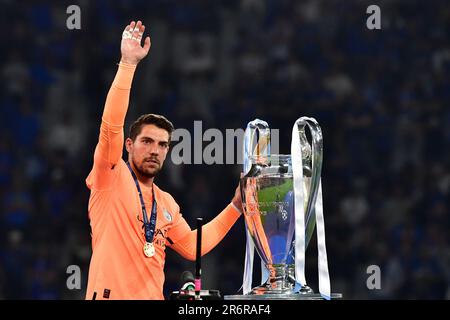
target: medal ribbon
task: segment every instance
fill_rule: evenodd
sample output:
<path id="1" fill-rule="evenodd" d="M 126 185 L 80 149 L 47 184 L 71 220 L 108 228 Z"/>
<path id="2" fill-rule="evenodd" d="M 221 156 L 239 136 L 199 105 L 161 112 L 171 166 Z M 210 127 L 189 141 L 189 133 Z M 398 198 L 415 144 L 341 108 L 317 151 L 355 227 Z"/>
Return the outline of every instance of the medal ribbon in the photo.
<path id="1" fill-rule="evenodd" d="M 153 242 L 154 235 L 155 231 L 157 215 L 157 205 L 153 187 L 152 188 L 152 195 L 153 199 L 152 208 L 150 219 L 150 222 L 148 219 L 145 205 L 140 187 L 136 176 L 128 161 L 127 165 L 134 180 L 139 196 L 142 210 L 144 225 L 145 234 L 145 238 L 146 242 L 151 243 Z"/>

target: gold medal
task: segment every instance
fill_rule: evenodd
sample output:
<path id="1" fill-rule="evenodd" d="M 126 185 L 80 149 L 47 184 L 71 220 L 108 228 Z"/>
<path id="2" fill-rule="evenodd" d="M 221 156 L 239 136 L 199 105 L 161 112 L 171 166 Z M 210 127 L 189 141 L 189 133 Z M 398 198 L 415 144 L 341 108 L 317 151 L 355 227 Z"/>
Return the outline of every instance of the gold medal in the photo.
<path id="1" fill-rule="evenodd" d="M 155 253 L 155 249 L 153 243 L 146 242 L 144 245 L 143 250 L 146 257 L 153 257 Z"/>

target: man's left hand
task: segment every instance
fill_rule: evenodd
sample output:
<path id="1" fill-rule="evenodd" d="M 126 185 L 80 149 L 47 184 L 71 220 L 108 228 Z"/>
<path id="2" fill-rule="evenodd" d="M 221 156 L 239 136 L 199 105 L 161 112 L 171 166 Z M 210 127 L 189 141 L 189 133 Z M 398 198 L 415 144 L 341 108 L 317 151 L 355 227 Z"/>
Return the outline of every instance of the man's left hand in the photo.
<path id="1" fill-rule="evenodd" d="M 242 205 L 242 200 L 241 195 L 240 186 L 238 185 L 235 191 L 235 194 L 232 200 L 233 205 L 242 213 L 243 212 Z"/>

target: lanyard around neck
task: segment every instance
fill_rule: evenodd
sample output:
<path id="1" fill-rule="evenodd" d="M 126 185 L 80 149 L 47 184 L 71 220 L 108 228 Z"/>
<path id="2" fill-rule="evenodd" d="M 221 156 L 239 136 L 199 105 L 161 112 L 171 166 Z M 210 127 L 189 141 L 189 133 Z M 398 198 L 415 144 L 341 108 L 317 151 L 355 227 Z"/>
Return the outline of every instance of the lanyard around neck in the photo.
<path id="1" fill-rule="evenodd" d="M 134 180 L 139 196 L 142 210 L 144 225 L 146 242 L 151 243 L 153 242 L 154 235 L 155 231 L 157 214 L 157 205 L 153 185 L 152 188 L 152 194 L 153 200 L 150 221 L 148 220 L 147 215 L 145 204 L 143 199 L 143 195 L 137 178 L 128 161 L 127 165 Z"/>

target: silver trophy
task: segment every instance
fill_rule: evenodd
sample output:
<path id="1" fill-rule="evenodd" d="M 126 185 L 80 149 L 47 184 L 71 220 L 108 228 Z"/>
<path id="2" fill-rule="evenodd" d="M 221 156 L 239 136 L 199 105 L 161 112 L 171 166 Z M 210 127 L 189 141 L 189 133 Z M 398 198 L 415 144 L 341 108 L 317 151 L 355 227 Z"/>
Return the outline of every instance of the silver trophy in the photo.
<path id="1" fill-rule="evenodd" d="M 270 131 L 266 122 L 257 119 L 250 123 L 246 131 L 244 146 L 244 175 L 240 181 L 241 193 L 247 233 L 268 273 L 268 279 L 259 286 L 253 288 L 242 296 L 229 296 L 225 299 L 242 299 L 245 295 L 247 299 L 306 299 L 331 298 L 324 236 L 321 185 L 322 154 L 323 148 L 321 128 L 314 118 L 301 117 L 294 125 L 291 155 L 270 154 Z M 312 237 L 317 221 L 318 228 L 319 266 L 320 295 L 313 292 L 306 284 L 304 277 L 305 251 Z M 309 128 L 312 144 L 308 142 L 305 127 Z M 253 257 L 250 266 L 245 269 L 252 268 Z M 341 296 L 333 293 L 333 298 Z M 260 141 L 255 141 L 258 136 Z"/>

